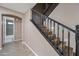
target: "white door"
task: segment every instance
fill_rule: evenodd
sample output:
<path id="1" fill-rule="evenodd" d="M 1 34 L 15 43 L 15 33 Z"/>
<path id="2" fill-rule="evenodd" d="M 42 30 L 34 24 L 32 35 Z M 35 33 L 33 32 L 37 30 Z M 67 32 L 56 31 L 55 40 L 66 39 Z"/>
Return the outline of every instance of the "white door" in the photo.
<path id="1" fill-rule="evenodd" d="M 3 40 L 3 44 L 6 43 L 14 41 L 14 35 L 15 31 L 14 28 L 15 30 L 14 22 L 14 18 L 5 16 L 3 18 L 3 38 L 4 36 Z"/>

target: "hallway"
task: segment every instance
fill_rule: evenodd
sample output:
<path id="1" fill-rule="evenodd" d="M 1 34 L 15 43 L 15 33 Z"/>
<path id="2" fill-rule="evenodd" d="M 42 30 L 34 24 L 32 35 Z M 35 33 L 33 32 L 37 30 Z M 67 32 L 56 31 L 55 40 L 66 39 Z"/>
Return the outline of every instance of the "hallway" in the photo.
<path id="1" fill-rule="evenodd" d="M 0 56 L 34 56 L 34 54 L 27 48 L 29 47 L 25 47 L 27 46 L 23 45 L 21 41 L 16 41 L 18 42 L 12 42 L 5 44 L 5 45 L 1 51 L 0 49 Z"/>

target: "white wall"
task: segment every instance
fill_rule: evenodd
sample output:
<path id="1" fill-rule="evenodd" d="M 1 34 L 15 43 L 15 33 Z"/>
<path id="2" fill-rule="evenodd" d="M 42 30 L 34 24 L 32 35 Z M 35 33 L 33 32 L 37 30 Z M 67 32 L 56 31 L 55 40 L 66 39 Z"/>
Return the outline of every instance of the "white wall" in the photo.
<path id="1" fill-rule="evenodd" d="M 26 14 L 25 20 L 23 22 L 23 29 L 24 33 L 23 31 L 23 37 L 24 41 L 36 54 L 40 56 L 58 56 L 58 54 L 56 52 L 46 40 L 41 34 L 38 30 L 33 24 L 30 20 L 31 20 L 31 11 L 29 9 Z"/>
<path id="2" fill-rule="evenodd" d="M 18 12 L 24 13 L 29 9 L 33 7 L 36 3 L 0 3 L 0 7 L 1 6 L 14 10 Z"/>
<path id="3" fill-rule="evenodd" d="M 2 35 L 1 37 L 2 30 L 1 27 L 2 25 L 2 21 L 1 14 L 10 14 L 15 15 L 22 18 L 23 19 L 24 18 L 24 14 L 21 14 L 17 12 L 7 9 L 3 7 L 0 7 L 0 49 L 2 46 L 1 47 L 2 41 L 1 43 L 2 39 Z"/>
<path id="4" fill-rule="evenodd" d="M 77 3 L 70 3 L 72 4 L 64 3 L 62 4 L 61 2 L 56 8 L 49 16 L 51 18 L 57 21 L 58 21 L 63 24 L 75 30 L 75 26 L 78 24 L 79 26 L 79 11 L 78 13 L 79 9 L 79 4 Z M 72 32 L 71 35 L 71 46 L 75 48 L 75 36 Z M 65 34 L 66 32 L 65 37 L 65 41 L 67 41 L 67 29 L 66 31 Z M 75 49 L 74 50 L 75 52 Z"/>
<path id="5" fill-rule="evenodd" d="M 56 8 L 49 16 L 50 17 L 68 26 L 73 29 L 75 29 L 75 27 L 78 23 L 79 25 L 79 12 L 78 14 L 79 8 L 79 4 L 77 3 L 69 3 L 71 4 L 65 3 L 60 3 Z"/>
<path id="6" fill-rule="evenodd" d="M 15 25 L 15 41 L 23 39 L 22 38 L 22 20 L 17 19 L 14 21 Z"/>

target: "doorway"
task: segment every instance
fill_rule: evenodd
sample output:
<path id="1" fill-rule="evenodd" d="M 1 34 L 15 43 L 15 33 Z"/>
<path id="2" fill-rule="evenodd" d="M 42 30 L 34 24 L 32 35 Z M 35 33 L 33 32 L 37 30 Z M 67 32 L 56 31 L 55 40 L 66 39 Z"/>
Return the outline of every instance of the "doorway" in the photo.
<path id="1" fill-rule="evenodd" d="M 5 16 L 3 16 L 3 44 L 8 43 L 14 41 L 15 28 L 14 19 L 16 18 Z"/>
<path id="2" fill-rule="evenodd" d="M 14 15 L 6 14 L 2 14 L 2 47 L 7 43 L 15 41 L 22 41 L 22 18 L 19 17 Z"/>

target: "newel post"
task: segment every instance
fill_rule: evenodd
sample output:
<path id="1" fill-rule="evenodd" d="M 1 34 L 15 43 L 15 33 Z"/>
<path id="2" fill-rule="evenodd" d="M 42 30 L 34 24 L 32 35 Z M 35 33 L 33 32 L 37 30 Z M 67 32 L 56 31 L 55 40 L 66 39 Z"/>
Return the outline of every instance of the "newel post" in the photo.
<path id="1" fill-rule="evenodd" d="M 76 25 L 76 38 L 75 36 L 76 40 L 76 56 L 79 56 L 79 25 Z"/>

